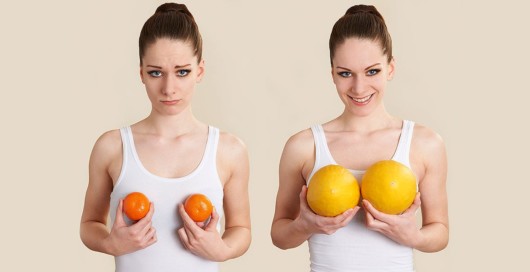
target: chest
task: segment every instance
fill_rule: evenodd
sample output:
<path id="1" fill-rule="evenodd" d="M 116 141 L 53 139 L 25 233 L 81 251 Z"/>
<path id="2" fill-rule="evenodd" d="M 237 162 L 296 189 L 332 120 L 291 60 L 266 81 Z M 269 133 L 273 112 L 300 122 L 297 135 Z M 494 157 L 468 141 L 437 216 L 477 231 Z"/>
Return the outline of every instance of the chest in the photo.
<path id="1" fill-rule="evenodd" d="M 364 170 L 377 161 L 391 159 L 394 155 L 397 149 L 401 133 L 401 130 L 388 130 L 390 131 L 371 133 L 367 134 L 351 132 L 326 133 L 326 139 L 328 148 L 332 157 L 337 163 L 344 166 L 349 169 Z"/>
<path id="2" fill-rule="evenodd" d="M 207 137 L 185 137 L 174 139 L 158 139 L 147 136 L 135 137 L 134 146 L 139 159 L 144 168 L 153 174 L 161 177 L 172 178 L 184 177 L 194 171 L 199 165 L 203 159 L 205 153 L 207 141 Z"/>

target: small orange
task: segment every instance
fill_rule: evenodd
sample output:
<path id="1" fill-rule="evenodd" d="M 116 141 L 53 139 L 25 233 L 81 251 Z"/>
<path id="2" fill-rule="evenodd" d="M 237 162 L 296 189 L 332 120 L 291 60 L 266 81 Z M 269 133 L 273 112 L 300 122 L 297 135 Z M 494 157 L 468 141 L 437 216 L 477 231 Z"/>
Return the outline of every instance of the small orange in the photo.
<path id="1" fill-rule="evenodd" d="M 146 216 L 150 208 L 150 202 L 148 198 L 143 194 L 139 192 L 134 192 L 127 195 L 123 202 L 123 209 L 127 217 L 132 220 L 139 220 Z"/>
<path id="2" fill-rule="evenodd" d="M 417 186 L 416 177 L 413 171 L 408 167 L 396 161 L 390 160 L 384 160 L 375 163 L 366 170 L 361 182 L 361 193 L 363 198 L 367 200 L 378 210 L 384 213 L 391 214 L 399 214 L 405 211 L 413 202 L 416 196 Z"/>
<path id="3" fill-rule="evenodd" d="M 196 222 L 202 222 L 208 219 L 213 211 L 213 207 L 211 202 L 208 197 L 202 194 L 191 194 L 185 201 L 184 206 L 185 210 L 192 220 Z"/>
<path id="4" fill-rule="evenodd" d="M 323 216 L 332 217 L 336 216 L 357 205 L 360 197 L 360 192 L 358 182 L 348 169 L 339 165 L 328 165 L 321 168 L 312 176 L 307 189 L 307 202 L 310 208 L 317 214 Z"/>

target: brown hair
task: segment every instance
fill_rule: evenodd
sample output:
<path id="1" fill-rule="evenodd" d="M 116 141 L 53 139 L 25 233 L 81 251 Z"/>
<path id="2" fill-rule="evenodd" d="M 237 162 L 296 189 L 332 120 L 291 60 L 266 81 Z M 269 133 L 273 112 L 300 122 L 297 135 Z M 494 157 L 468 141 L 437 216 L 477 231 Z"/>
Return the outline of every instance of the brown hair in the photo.
<path id="1" fill-rule="evenodd" d="M 383 52 L 387 57 L 389 63 L 392 59 L 392 41 L 383 17 L 374 6 L 368 5 L 356 5 L 349 8 L 344 15 L 334 24 L 330 37 L 329 44 L 331 64 L 333 65 L 333 59 L 336 48 L 344 42 L 348 38 L 368 39 L 380 43 Z"/>
<path id="2" fill-rule="evenodd" d="M 202 38 L 193 16 L 184 4 L 170 3 L 166 3 L 159 6 L 154 13 L 144 24 L 141 31 L 139 39 L 139 48 L 140 64 L 142 64 L 142 59 L 145 53 L 146 48 L 160 38 L 166 38 L 188 42 L 189 42 L 194 50 L 194 55 L 197 56 L 198 61 L 202 61 Z"/>

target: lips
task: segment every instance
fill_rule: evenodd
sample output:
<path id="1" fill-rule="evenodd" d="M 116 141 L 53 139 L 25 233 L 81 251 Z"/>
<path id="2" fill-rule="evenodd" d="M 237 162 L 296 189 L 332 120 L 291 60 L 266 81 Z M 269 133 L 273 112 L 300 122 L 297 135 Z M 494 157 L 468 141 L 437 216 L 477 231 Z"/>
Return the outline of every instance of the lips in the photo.
<path id="1" fill-rule="evenodd" d="M 373 94 L 360 98 L 354 98 L 350 96 L 347 96 L 356 104 L 366 104 L 370 101 L 374 94 Z"/>
<path id="2" fill-rule="evenodd" d="M 180 100 L 168 100 L 164 101 L 162 101 L 160 102 L 166 105 L 173 105 L 177 104 Z"/>

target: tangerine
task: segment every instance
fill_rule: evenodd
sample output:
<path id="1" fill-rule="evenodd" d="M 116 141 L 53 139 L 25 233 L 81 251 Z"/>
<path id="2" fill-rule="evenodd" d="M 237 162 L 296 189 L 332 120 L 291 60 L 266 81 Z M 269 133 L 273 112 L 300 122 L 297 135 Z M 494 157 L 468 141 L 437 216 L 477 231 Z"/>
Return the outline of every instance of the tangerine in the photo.
<path id="1" fill-rule="evenodd" d="M 310 208 L 318 215 L 331 217 L 336 216 L 357 205 L 359 201 L 360 195 L 359 185 L 357 180 L 349 170 L 339 165 L 328 165 L 319 169 L 311 178 L 308 186 L 307 195 L 307 201 Z"/>
<path id="2" fill-rule="evenodd" d="M 366 171 L 362 179 L 361 186 L 361 193 L 363 198 L 367 200 L 378 210 L 384 213 L 391 214 L 399 214 L 405 211 L 413 202 L 416 195 L 417 188 L 416 181 L 416 177 L 413 171 L 408 167 L 394 160 L 385 160 L 377 162 L 369 167 Z"/>
<path id="3" fill-rule="evenodd" d="M 192 220 L 196 222 L 203 222 L 209 218 L 213 210 L 213 206 L 211 202 L 208 197 L 202 194 L 191 194 L 185 201 L 184 206 L 185 210 Z"/>
<path id="4" fill-rule="evenodd" d="M 138 192 L 132 192 L 126 196 L 123 202 L 123 209 L 127 217 L 132 220 L 139 220 L 146 216 L 149 211 L 150 207 L 150 202 L 148 198 L 142 193 Z"/>

